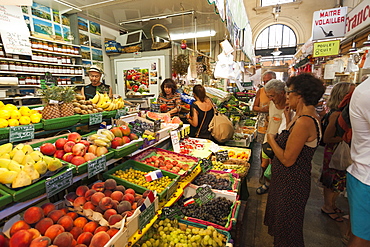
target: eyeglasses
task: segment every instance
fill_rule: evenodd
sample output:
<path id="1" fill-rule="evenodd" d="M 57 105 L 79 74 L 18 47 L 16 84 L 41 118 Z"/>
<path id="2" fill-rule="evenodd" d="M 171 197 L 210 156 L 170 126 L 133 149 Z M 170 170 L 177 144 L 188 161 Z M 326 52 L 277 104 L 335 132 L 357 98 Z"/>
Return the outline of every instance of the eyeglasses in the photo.
<path id="1" fill-rule="evenodd" d="M 290 90 L 285 92 L 287 93 L 285 94 L 289 95 L 290 93 L 297 92 L 296 90 Z"/>

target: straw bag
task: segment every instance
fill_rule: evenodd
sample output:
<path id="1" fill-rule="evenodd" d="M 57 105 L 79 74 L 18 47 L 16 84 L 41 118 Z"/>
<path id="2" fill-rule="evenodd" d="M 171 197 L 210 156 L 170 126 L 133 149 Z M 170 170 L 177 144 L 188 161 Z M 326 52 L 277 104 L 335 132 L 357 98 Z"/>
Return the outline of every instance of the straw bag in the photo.
<path id="1" fill-rule="evenodd" d="M 171 41 L 169 31 L 164 25 L 160 24 L 156 24 L 152 26 L 151 31 L 152 44 L 151 48 L 156 50 L 158 49 L 162 49 L 166 48 L 171 47 Z M 154 40 L 154 36 L 153 31 L 156 26 L 158 26 L 164 28 L 167 32 L 169 38 L 169 42 L 155 42 Z"/>

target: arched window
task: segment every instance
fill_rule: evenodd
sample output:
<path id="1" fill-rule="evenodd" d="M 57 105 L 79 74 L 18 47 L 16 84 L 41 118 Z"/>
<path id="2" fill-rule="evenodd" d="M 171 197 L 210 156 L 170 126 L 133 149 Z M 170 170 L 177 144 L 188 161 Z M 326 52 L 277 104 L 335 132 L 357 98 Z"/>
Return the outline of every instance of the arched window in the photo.
<path id="1" fill-rule="evenodd" d="M 281 24 L 276 24 L 269 26 L 262 31 L 258 36 L 255 45 L 255 50 L 270 49 L 277 48 L 292 47 L 296 47 L 297 41 L 296 35 L 295 34 L 291 28 L 285 25 Z"/>

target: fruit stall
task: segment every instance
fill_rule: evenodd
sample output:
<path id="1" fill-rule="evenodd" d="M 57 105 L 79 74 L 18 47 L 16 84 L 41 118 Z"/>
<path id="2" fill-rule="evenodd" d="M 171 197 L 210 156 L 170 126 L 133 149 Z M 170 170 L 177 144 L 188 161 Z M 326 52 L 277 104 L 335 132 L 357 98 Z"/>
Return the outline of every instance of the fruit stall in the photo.
<path id="1" fill-rule="evenodd" d="M 100 94 L 88 101 L 73 93 L 73 89 L 63 88 L 64 94 L 45 87 L 43 94 L 48 101 L 43 110 L 16 107 L 11 105 L 0 105 L 0 118 L 4 120 L 3 129 L 4 140 L 0 148 L 0 246 L 93 246 L 173 246 L 179 243 L 196 246 L 232 246 L 231 230 L 235 227 L 240 208 L 240 187 L 249 169 L 250 149 L 219 146 L 208 140 L 187 137 L 191 128 L 177 117 L 148 111 L 143 115 L 131 112 L 120 98 L 111 99 L 104 94 Z M 87 133 L 79 131 L 79 126 L 88 126 Z M 66 129 L 70 132 L 63 134 L 57 132 Z M 13 119 L 20 123 L 13 124 Z"/>

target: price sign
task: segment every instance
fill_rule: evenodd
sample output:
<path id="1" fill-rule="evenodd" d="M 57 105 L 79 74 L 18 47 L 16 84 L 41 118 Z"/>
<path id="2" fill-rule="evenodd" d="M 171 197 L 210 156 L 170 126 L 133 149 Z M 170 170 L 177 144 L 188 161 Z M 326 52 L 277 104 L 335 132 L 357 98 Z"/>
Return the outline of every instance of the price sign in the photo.
<path id="1" fill-rule="evenodd" d="M 115 119 L 119 119 L 121 116 L 125 116 L 127 113 L 128 109 L 126 108 L 122 109 L 118 109 L 115 116 Z"/>
<path id="2" fill-rule="evenodd" d="M 173 148 L 174 152 L 180 153 L 180 149 L 179 140 L 178 132 L 176 129 L 175 131 L 171 131 L 170 134 Z"/>
<path id="3" fill-rule="evenodd" d="M 216 160 L 221 162 L 225 161 L 229 159 L 228 150 L 223 150 L 225 151 L 220 151 L 215 153 L 216 159 Z"/>
<path id="4" fill-rule="evenodd" d="M 89 125 L 100 124 L 102 122 L 103 116 L 102 118 L 102 113 L 100 112 L 101 113 L 90 114 L 89 119 Z"/>
<path id="5" fill-rule="evenodd" d="M 161 129 L 161 120 L 155 120 L 154 123 L 154 132 L 160 131 Z"/>
<path id="6" fill-rule="evenodd" d="M 10 127 L 9 137 L 9 141 L 11 142 L 15 142 L 33 139 L 34 137 L 34 125 L 30 124 L 32 125 L 28 125 L 14 126 Z"/>
<path id="7" fill-rule="evenodd" d="M 162 210 L 162 217 L 160 218 L 167 218 L 171 220 L 176 219 L 180 219 L 184 218 L 185 215 L 182 212 L 178 206 L 174 205 L 174 206 L 170 208 L 168 207 L 164 207 Z"/>
<path id="8" fill-rule="evenodd" d="M 46 187 L 47 197 L 49 198 L 63 190 L 69 187 L 73 184 L 73 182 L 72 177 L 73 179 L 72 167 L 65 172 L 55 177 L 51 178 L 47 178 L 45 182 Z"/>
<path id="9" fill-rule="evenodd" d="M 204 158 L 199 161 L 199 162 L 202 172 L 206 172 L 212 169 L 213 167 L 212 161 L 208 159 Z"/>
<path id="10" fill-rule="evenodd" d="M 151 220 L 154 217 L 155 213 L 154 203 L 153 203 L 148 207 L 140 214 L 139 215 L 139 229 L 143 229 Z"/>
<path id="11" fill-rule="evenodd" d="M 178 181 L 176 180 L 174 180 L 172 184 L 168 187 L 167 186 L 167 191 L 166 198 L 168 202 L 169 200 L 173 194 L 174 193 L 177 191 Z"/>
<path id="12" fill-rule="evenodd" d="M 205 204 L 213 199 L 216 195 L 211 189 L 209 186 L 204 186 L 206 187 L 198 187 L 196 191 L 196 195 L 193 197 L 196 203 L 197 203 L 200 205 Z"/>
<path id="13" fill-rule="evenodd" d="M 96 159 L 89 162 L 88 163 L 88 178 L 90 178 L 99 173 L 105 170 L 106 168 L 106 156 L 104 155 Z"/>

